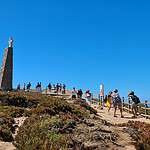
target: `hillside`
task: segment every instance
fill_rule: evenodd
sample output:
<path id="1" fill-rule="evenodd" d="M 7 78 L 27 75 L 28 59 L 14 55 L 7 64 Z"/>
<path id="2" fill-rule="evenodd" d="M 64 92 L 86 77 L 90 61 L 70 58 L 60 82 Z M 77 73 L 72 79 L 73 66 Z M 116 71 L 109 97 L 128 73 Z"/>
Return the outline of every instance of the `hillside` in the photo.
<path id="1" fill-rule="evenodd" d="M 136 149 L 140 149 L 142 148 L 146 150 L 150 149 L 150 125 L 145 123 L 135 122 L 131 122 L 123 124 L 117 125 L 112 124 L 103 119 L 98 115 L 96 110 L 91 107 L 83 100 L 77 99 L 79 100 L 66 100 L 62 98 L 56 98 L 49 96 L 43 95 L 38 93 L 22 92 L 11 92 L 7 93 L 1 92 L 0 95 L 0 142 L 0 149 L 13 149 L 17 148 L 19 150 L 80 150 L 106 150 L 117 149 L 121 150 Z"/>

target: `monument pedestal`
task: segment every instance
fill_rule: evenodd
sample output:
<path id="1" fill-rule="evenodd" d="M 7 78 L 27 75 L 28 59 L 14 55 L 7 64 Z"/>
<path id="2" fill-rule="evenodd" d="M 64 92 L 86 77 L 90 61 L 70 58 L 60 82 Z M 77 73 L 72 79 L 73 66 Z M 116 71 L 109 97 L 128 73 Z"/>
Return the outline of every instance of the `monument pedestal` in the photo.
<path id="1" fill-rule="evenodd" d="M 9 42 L 9 47 L 5 49 L 3 60 L 1 71 L 0 76 L 0 89 L 2 90 L 9 91 L 7 90 L 12 90 L 13 88 L 12 82 L 13 80 L 13 49 L 12 44 L 11 42 L 13 42 L 11 38 L 11 41 L 10 41 Z"/>

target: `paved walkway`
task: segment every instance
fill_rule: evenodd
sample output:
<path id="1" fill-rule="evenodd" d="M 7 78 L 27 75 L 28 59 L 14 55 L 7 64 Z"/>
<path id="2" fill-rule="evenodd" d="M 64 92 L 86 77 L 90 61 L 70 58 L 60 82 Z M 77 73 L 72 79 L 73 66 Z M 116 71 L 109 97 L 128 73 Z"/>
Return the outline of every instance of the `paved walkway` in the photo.
<path id="1" fill-rule="evenodd" d="M 115 117 L 113 116 L 114 112 L 114 111 L 113 107 L 110 111 L 111 112 L 108 112 L 108 108 L 106 107 L 103 109 L 101 111 L 100 107 L 99 109 L 97 105 L 93 105 L 93 103 L 91 106 L 98 111 L 98 115 L 100 115 L 102 119 L 103 119 L 113 124 L 117 124 L 126 123 L 130 120 L 134 121 L 138 121 L 145 122 L 150 124 L 150 119 L 147 119 L 141 116 L 139 116 L 136 118 L 132 118 L 133 115 L 126 112 L 123 112 L 124 118 L 121 118 L 120 116 L 120 112 L 121 111 L 117 110 L 117 117 Z"/>

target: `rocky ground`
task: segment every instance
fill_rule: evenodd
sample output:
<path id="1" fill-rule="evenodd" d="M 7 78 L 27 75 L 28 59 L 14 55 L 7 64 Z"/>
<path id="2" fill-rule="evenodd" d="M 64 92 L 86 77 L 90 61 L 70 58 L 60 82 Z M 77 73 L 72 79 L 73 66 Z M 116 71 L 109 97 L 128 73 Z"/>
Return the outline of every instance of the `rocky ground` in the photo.
<path id="1" fill-rule="evenodd" d="M 19 128 L 22 124 L 23 125 L 24 122 L 27 117 L 17 117 L 19 118 L 14 118 L 15 122 L 14 122 L 13 126 L 16 127 L 14 133 L 12 133 L 12 138 L 13 136 L 14 140 L 19 130 Z M 16 148 L 13 144 L 13 142 L 6 142 L 0 141 L 0 150 L 15 150 Z"/>
<path id="2" fill-rule="evenodd" d="M 110 120 L 106 119 L 102 117 L 102 113 L 96 111 L 83 100 L 68 100 L 50 97 L 37 94 L 29 93 L 12 93 L 6 94 L 0 93 L 0 133 L 0 150 L 12 150 L 16 149 L 23 150 L 33 149 L 34 150 L 38 149 L 43 150 L 109 150 L 132 150 L 137 149 L 141 150 L 141 148 L 148 150 L 150 145 L 149 138 L 145 139 L 146 145 L 143 145 L 139 136 L 138 138 L 139 133 L 137 129 L 136 123 L 124 124 L 117 124 Z M 150 126 L 144 126 L 145 124 L 140 126 L 145 130 Z M 137 141 L 141 141 L 140 146 L 136 144 Z M 145 135 L 148 137 L 150 135 Z M 148 133 L 150 133 L 148 129 Z"/>

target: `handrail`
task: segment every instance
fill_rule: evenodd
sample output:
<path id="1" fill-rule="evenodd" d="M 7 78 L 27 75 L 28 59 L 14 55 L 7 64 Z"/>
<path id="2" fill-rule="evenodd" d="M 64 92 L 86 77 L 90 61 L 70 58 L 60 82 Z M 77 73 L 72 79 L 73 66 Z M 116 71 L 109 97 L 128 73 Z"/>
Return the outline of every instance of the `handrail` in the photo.
<path id="1" fill-rule="evenodd" d="M 138 112 L 142 117 L 143 115 L 146 119 L 149 118 L 150 118 L 150 113 L 147 112 L 150 111 L 150 108 L 147 107 L 147 103 L 146 100 L 144 104 L 145 106 L 146 107 L 140 106 L 138 106 Z M 131 111 L 131 105 L 133 104 L 129 103 L 125 103 L 123 100 L 123 109 L 128 111 L 129 113 L 133 111 Z M 142 109 L 144 112 L 141 112 Z"/>
<path id="2" fill-rule="evenodd" d="M 147 108 L 147 103 L 146 102 L 142 105 L 145 105 L 145 107 L 141 106 L 138 106 L 138 112 L 139 114 L 147 119 L 150 118 L 150 111 L 149 113 L 150 109 L 150 108 Z M 129 112 L 127 113 L 132 113 L 132 109 L 131 108 L 132 104 L 130 103 L 125 103 L 123 100 L 123 109 L 127 111 Z M 91 102 L 92 104 L 96 104 L 100 105 L 100 103 L 94 99 L 92 99 Z M 143 109 L 143 113 L 142 111 Z"/>

